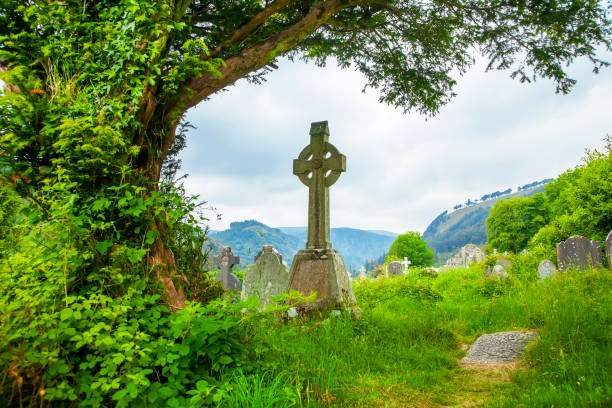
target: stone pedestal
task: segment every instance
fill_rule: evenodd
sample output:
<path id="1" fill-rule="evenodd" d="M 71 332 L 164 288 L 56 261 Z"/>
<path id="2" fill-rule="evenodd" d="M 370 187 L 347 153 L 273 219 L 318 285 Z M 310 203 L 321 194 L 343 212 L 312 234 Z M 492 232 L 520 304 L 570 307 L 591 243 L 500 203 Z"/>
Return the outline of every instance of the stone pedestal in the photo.
<path id="1" fill-rule="evenodd" d="M 333 249 L 307 249 L 300 251 L 294 256 L 290 273 L 289 289 L 299 291 L 305 296 L 309 296 L 311 292 L 316 292 L 317 296 L 315 302 L 306 306 L 307 309 L 320 309 L 331 307 L 356 305 L 356 300 L 350 284 L 350 280 L 342 256 Z"/>

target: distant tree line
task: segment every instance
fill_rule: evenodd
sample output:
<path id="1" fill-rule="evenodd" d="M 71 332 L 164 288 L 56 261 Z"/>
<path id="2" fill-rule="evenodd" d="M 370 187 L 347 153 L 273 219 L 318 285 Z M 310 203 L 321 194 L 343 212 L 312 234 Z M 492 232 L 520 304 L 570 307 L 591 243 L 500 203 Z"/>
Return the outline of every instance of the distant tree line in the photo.
<path id="1" fill-rule="evenodd" d="M 521 191 L 535 187 L 548 184 L 550 182 L 555 179 L 551 178 L 548 178 L 540 181 L 535 181 L 531 183 L 526 184 L 517 188 L 519 192 L 520 191 Z"/>
<path id="2" fill-rule="evenodd" d="M 364 262 L 364 266 L 368 272 L 376 269 L 385 263 L 385 259 L 388 253 L 384 253 L 379 256 L 379 257 L 372 259 L 368 259 Z"/>

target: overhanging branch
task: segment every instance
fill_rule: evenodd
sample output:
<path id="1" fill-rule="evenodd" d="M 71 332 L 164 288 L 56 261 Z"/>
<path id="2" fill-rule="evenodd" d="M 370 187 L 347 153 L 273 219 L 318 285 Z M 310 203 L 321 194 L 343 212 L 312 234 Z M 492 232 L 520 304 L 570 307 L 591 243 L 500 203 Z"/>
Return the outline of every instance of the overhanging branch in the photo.
<path id="1" fill-rule="evenodd" d="M 246 50 L 239 56 L 232 57 L 225 61 L 225 66 L 220 69 L 221 77 L 216 77 L 211 74 L 207 74 L 193 79 L 188 83 L 186 93 L 190 95 L 183 100 L 183 109 L 186 110 L 194 106 L 207 97 L 233 83 L 247 74 L 261 68 L 277 57 L 286 53 L 295 47 L 305 38 L 327 21 L 331 16 L 340 10 L 357 5 L 360 1 L 352 0 L 330 0 L 313 5 L 307 14 L 300 20 L 289 28 Z"/>

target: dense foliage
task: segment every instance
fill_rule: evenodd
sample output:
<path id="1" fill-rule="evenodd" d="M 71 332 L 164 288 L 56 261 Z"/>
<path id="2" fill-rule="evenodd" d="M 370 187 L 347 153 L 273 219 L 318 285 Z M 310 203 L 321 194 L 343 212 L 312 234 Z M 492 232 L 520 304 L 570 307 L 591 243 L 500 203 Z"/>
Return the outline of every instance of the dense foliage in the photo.
<path id="1" fill-rule="evenodd" d="M 574 82 L 563 69 L 577 57 L 588 57 L 597 69 L 606 64 L 595 55 L 597 46 L 610 47 L 610 20 L 598 1 L 527 2 L 475 0 L 422 2 L 367 0 L 290 1 L 185 1 L 103 0 L 94 2 L 0 0 L 0 195 L 0 250 L 0 401 L 2 405 L 109 406 L 167 406 L 206 405 L 223 398 L 223 367 L 230 372 L 240 363 L 246 336 L 240 335 L 242 316 L 225 302 L 201 305 L 220 295 L 220 289 L 203 271 L 202 246 L 206 238 L 197 213 L 198 202 L 164 176 L 175 167 L 169 157 L 181 146 L 179 123 L 185 111 L 243 77 L 258 82 L 279 56 L 301 56 L 321 64 L 332 56 L 344 67 L 352 66 L 364 73 L 370 86 L 380 89 L 384 103 L 432 114 L 452 97 L 455 81 L 450 74 L 464 72 L 473 62 L 472 54 L 475 47 L 490 60 L 490 69 L 509 69 L 523 82 L 539 76 L 552 79 L 560 92 L 567 92 Z"/>
<path id="2" fill-rule="evenodd" d="M 508 251 L 516 253 L 525 248 L 530 238 L 542 227 L 548 222 L 548 213 L 545 199 L 543 194 L 536 194 L 528 198 L 516 198 L 499 201 L 491 208 L 490 213 L 486 220 L 486 227 L 488 244 L 493 248 L 503 251 Z"/>
<path id="3" fill-rule="evenodd" d="M 611 138 L 607 136 L 604 151 L 587 151 L 582 163 L 573 169 L 568 170 L 546 186 L 544 195 L 538 194 L 528 198 L 516 198 L 498 202 L 491 210 L 491 214 L 486 221 L 489 246 L 499 250 L 517 252 L 527 247 L 550 255 L 556 243 L 573 235 L 582 235 L 603 243 L 612 227 L 612 147 Z"/>
<path id="4" fill-rule="evenodd" d="M 418 232 L 411 231 L 404 234 L 399 235 L 390 246 L 388 258 L 391 259 L 403 259 L 405 256 L 411 262 L 411 266 L 429 266 L 433 265 L 434 256 L 434 252 L 427 247 L 427 243 L 423 240 Z"/>

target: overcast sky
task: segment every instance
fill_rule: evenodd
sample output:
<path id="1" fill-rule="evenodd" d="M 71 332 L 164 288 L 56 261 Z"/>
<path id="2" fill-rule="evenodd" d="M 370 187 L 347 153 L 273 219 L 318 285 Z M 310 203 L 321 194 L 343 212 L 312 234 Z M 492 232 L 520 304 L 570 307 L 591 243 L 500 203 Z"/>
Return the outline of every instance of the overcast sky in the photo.
<path id="1" fill-rule="evenodd" d="M 189 193 L 197 194 L 218 210 L 221 220 L 209 212 L 211 229 L 227 229 L 230 222 L 255 219 L 273 227 L 307 225 L 308 190 L 292 173 L 292 162 L 309 142 L 310 122 L 329 120 L 330 140 L 347 158 L 347 170 L 330 189 L 330 226 L 366 229 L 382 229 L 399 233 L 424 230 L 439 213 L 455 205 L 488 193 L 556 176 L 579 163 L 585 149 L 602 148 L 605 135 L 612 134 L 612 69 L 605 69 L 595 76 L 587 63 L 577 63 L 570 70 L 578 82 L 569 95 L 555 94 L 553 82 L 541 80 L 533 84 L 523 84 L 509 78 L 509 72 L 484 72 L 484 65 L 476 65 L 464 76 L 458 78 L 457 96 L 434 117 L 429 119 L 417 113 L 408 114 L 378 102 L 379 95 L 374 89 L 361 93 L 365 80 L 359 73 L 330 66 L 323 68 L 298 62 L 281 61 L 279 69 L 269 74 L 264 85 L 252 85 L 243 80 L 190 110 L 186 119 L 197 127 L 189 132 L 186 149 L 182 152 L 183 172 L 190 174 L 185 184 Z M 603 59 L 611 60 L 609 53 Z"/>

